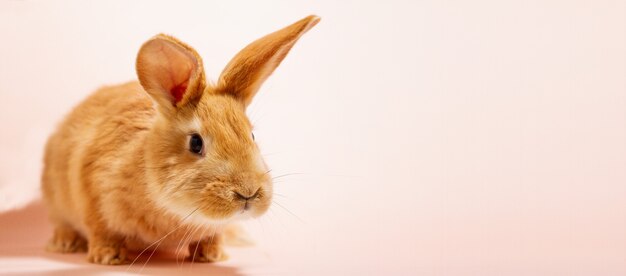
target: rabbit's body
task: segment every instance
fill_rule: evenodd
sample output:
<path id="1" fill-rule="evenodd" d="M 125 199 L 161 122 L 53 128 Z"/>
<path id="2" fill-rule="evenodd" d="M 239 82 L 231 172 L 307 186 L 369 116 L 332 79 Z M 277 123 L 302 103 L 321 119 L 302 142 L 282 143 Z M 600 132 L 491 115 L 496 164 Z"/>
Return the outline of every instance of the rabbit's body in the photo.
<path id="1" fill-rule="evenodd" d="M 271 74 L 301 35 L 317 23 L 319 18 L 310 16 L 292 25 L 259 39 L 242 50 L 226 67 L 216 85 L 206 84 L 201 57 L 192 48 L 170 36 L 159 35 L 144 44 L 137 57 L 137 73 L 140 81 L 100 89 L 80 104 L 68 115 L 48 141 L 45 152 L 42 190 L 55 230 L 47 249 L 56 252 L 72 252 L 88 250 L 88 261 L 101 264 L 121 264 L 127 262 L 127 250 L 180 248 L 188 245 L 191 260 L 203 262 L 217 261 L 226 258 L 221 248 L 224 227 L 237 219 L 261 216 L 270 206 L 272 194 L 271 177 L 251 134 L 252 127 L 244 111 L 265 79 Z"/>
<path id="2" fill-rule="evenodd" d="M 146 138 L 154 123 L 156 114 L 153 102 L 137 81 L 121 85 L 108 87 L 100 89 L 75 108 L 49 140 L 46 150 L 45 169 L 43 173 L 42 184 L 46 201 L 55 224 L 64 224 L 77 230 L 84 237 L 88 236 L 86 224 L 104 224 L 98 227 L 111 229 L 128 238 L 135 238 L 135 246 L 148 245 L 165 236 L 169 231 L 181 225 L 179 229 L 168 235 L 161 246 L 178 243 L 184 234 L 190 234 L 190 226 L 181 223 L 180 219 L 165 212 L 147 197 L 144 157 Z M 139 197 L 127 197 L 128 193 Z M 201 235 L 203 231 L 196 231 L 196 235 Z M 89 217 L 92 221 L 84 220 Z"/>

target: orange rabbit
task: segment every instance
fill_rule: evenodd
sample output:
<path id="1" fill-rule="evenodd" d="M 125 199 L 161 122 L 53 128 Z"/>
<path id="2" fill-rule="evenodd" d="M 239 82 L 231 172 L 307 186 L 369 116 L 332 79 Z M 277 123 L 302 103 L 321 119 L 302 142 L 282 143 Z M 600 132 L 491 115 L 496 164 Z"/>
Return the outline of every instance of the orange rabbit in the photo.
<path id="1" fill-rule="evenodd" d="M 190 259 L 201 262 L 211 262 L 227 258 L 221 248 L 223 228 L 238 219 L 260 216 L 269 208 L 272 196 L 271 178 L 251 132 L 252 127 L 245 113 L 246 108 L 264 81 L 281 62 L 298 39 L 320 20 L 315 16 L 309 16 L 289 26 L 255 41 L 238 53 L 226 67 L 215 86 L 206 82 L 201 58 L 194 49 L 170 36 L 158 35 L 146 42 L 139 51 L 136 66 L 139 81 L 103 88 L 94 93 L 72 111 L 49 139 L 45 152 L 42 190 L 55 230 L 47 249 L 54 252 L 74 252 L 87 250 L 89 262 L 112 265 L 127 263 L 127 250 L 137 251 L 158 243 L 160 249 L 177 247 L 187 233 Z"/>

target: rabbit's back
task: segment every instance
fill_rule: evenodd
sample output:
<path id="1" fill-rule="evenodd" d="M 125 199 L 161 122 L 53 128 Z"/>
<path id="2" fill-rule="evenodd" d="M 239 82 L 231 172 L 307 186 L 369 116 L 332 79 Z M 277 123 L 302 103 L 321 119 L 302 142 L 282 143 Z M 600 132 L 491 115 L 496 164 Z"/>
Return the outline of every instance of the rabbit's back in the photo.
<path id="1" fill-rule="evenodd" d="M 43 196 L 50 208 L 51 218 L 58 223 L 66 223 L 84 232 L 84 219 L 88 213 L 94 209 L 107 187 L 98 187 L 94 185 L 115 185 L 115 173 L 132 156 L 130 150 L 139 143 L 144 133 L 148 131 L 155 115 L 153 104 L 149 96 L 136 81 L 116 86 L 105 87 L 95 92 L 72 110 L 50 138 L 46 146 L 44 160 L 44 169 L 42 177 L 42 186 Z"/>

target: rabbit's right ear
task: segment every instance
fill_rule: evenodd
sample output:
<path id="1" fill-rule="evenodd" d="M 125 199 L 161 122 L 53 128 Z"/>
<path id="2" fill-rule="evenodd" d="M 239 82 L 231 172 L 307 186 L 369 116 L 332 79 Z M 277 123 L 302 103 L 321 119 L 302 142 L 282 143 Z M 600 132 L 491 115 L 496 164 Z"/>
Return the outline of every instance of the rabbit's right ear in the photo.
<path id="1" fill-rule="evenodd" d="M 272 73 L 286 56 L 291 49 L 301 36 L 317 24 L 320 20 L 318 16 L 311 15 L 300 20 L 280 30 L 265 36 L 251 43 L 238 53 L 228 64 L 220 76 L 216 90 L 218 93 L 231 95 L 247 106 L 248 105 L 263 83 Z"/>
<path id="2" fill-rule="evenodd" d="M 141 84 L 144 88 L 158 104 L 161 111 L 168 113 L 188 104 L 192 103 L 198 100 L 204 91 L 206 84 L 201 58 L 194 49 L 189 46 L 170 36 L 160 34 L 143 44 L 137 56 L 136 68 L 138 77 Z"/>

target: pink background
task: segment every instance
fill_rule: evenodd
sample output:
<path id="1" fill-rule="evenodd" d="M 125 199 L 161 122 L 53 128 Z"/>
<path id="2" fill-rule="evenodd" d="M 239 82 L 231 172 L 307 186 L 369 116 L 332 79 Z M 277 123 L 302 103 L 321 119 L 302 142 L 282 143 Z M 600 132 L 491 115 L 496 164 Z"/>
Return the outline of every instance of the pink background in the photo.
<path id="1" fill-rule="evenodd" d="M 626 275 L 626 1 L 384 1 L 326 1 L 309 3 L 290 1 L 216 1 L 195 2 L 113 1 L 68 3 L 53 1 L 0 1 L 0 130 L 0 210 L 7 212 L 37 199 L 43 142 L 67 111 L 98 86 L 134 80 L 134 58 L 141 43 L 158 32 L 171 33 L 195 47 L 203 57 L 208 76 L 214 80 L 233 54 L 251 41 L 312 13 L 322 16 L 320 24 L 304 36 L 265 85 L 248 112 L 256 127 L 255 135 L 275 176 L 296 172 L 277 181 L 275 203 L 264 218 L 243 223 L 258 245 L 247 248 L 229 248 L 231 260 L 218 264 L 178 264 L 166 258 L 151 261 L 142 272 L 158 274 L 186 273 L 232 275 L 565 275 Z M 96 272 L 126 273 L 126 268 L 87 265 L 83 255 L 58 255 L 41 252 L 50 231 L 40 206 L 0 214 L 0 274 L 57 274 Z M 128 273 L 139 273 L 140 266 L 135 266 Z"/>

